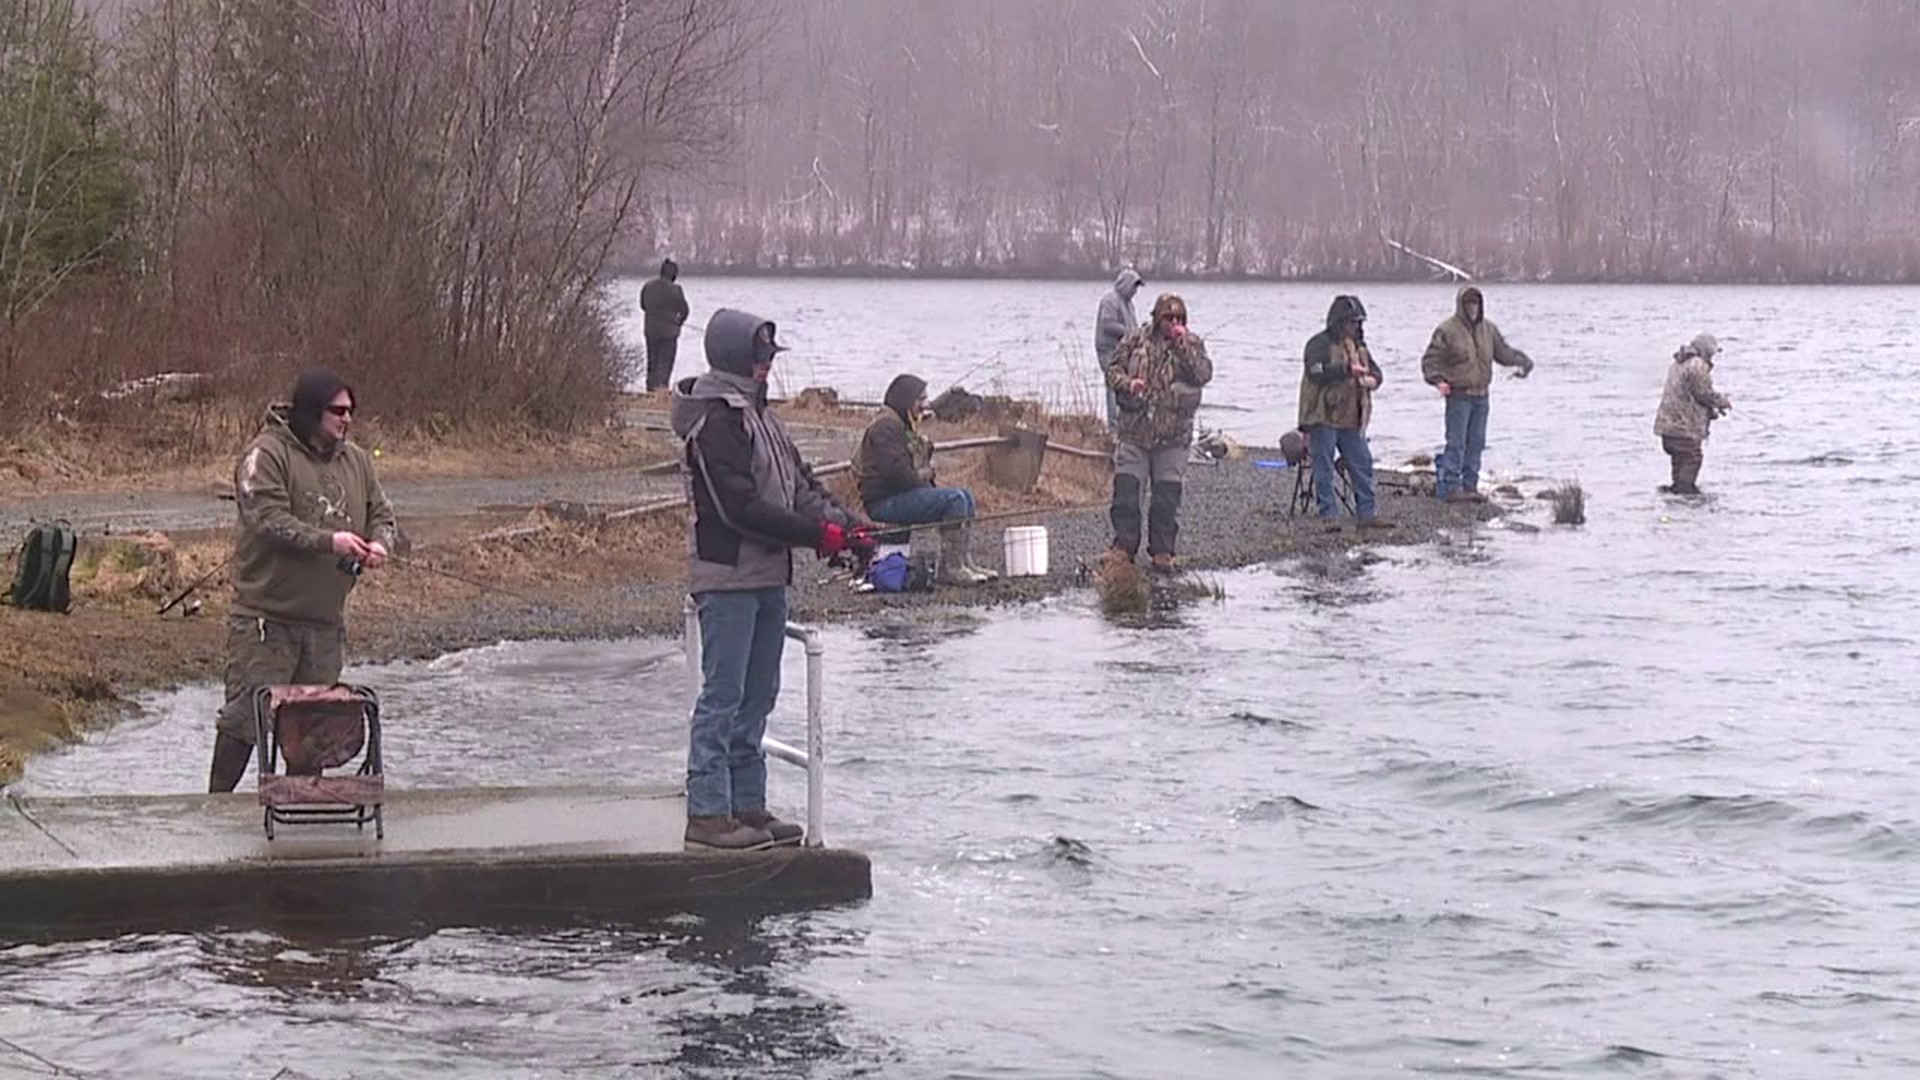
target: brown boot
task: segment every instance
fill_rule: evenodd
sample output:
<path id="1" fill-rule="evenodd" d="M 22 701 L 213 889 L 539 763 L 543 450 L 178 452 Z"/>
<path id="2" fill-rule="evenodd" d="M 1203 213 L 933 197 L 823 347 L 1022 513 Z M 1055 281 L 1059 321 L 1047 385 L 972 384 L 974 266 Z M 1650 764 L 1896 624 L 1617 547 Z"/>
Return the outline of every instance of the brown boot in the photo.
<path id="1" fill-rule="evenodd" d="M 800 825 L 782 820 L 763 809 L 755 811 L 739 811 L 735 816 L 738 821 L 747 827 L 766 831 L 772 838 L 774 846 L 794 846 L 800 844 L 804 836 L 804 829 Z"/>
<path id="2" fill-rule="evenodd" d="M 729 851 L 755 851 L 773 846 L 775 840 L 766 830 L 751 827 L 730 816 L 689 816 L 684 836 L 685 847 L 690 850 L 707 849 Z"/>
<path id="3" fill-rule="evenodd" d="M 1449 505 L 1470 505 L 1479 501 L 1476 497 L 1474 492 L 1470 492 L 1465 489 L 1457 489 L 1447 495 L 1443 501 Z"/>
<path id="4" fill-rule="evenodd" d="M 1161 575 L 1171 575 L 1175 573 L 1175 560 L 1173 555 L 1165 553 L 1151 555 L 1151 568 L 1154 573 Z"/>

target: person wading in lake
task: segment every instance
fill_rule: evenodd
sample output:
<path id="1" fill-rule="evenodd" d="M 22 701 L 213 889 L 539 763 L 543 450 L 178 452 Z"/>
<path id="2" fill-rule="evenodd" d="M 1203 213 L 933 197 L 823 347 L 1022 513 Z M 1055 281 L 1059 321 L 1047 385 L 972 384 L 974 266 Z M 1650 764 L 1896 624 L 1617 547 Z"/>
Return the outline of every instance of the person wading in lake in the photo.
<path id="1" fill-rule="evenodd" d="M 644 314 L 643 329 L 647 354 L 646 388 L 649 393 L 670 387 L 677 354 L 678 337 L 690 312 L 682 288 L 677 282 L 678 266 L 671 258 L 662 262 L 658 276 L 645 284 L 641 291 L 640 302 Z"/>
<path id="2" fill-rule="evenodd" d="M 252 699 L 257 688 L 274 685 L 334 685 L 344 665 L 344 608 L 360 570 L 381 570 L 393 548 L 398 531 L 394 512 L 378 481 L 370 456 L 349 438 L 357 397 L 347 384 L 331 372 L 316 370 L 300 376 L 289 404 L 270 408 L 263 428 L 240 457 L 235 474 L 237 523 L 231 575 L 235 594 L 228 625 L 225 702 L 218 715 L 208 791 L 232 792 L 244 774 L 256 741 Z"/>
<path id="3" fill-rule="evenodd" d="M 943 550 L 939 561 L 938 582 L 950 585 L 973 585 L 993 580 L 996 575 L 971 564 L 971 523 L 976 511 L 973 495 L 967 488 L 938 486 L 932 459 L 933 444 L 918 431 L 918 422 L 927 413 L 926 382 L 917 376 L 902 373 L 891 382 L 883 398 L 884 410 L 867 427 L 851 464 L 860 497 L 867 514 L 876 522 L 891 525 L 952 523 L 942 529 Z"/>
<path id="4" fill-rule="evenodd" d="M 683 442 L 691 505 L 689 590 L 696 606 L 702 645 L 702 686 L 691 716 L 686 798 L 688 847 L 745 850 L 801 841 L 802 827 L 773 817 L 766 808 L 766 764 L 761 742 L 779 691 L 794 548 L 812 548 L 825 558 L 847 550 L 872 554 L 870 524 L 840 505 L 814 478 L 782 424 L 767 405 L 767 383 L 778 346 L 774 323 L 743 312 L 722 308 L 709 320 L 704 339 L 709 372 L 673 386 L 671 425 Z"/>
<path id="5" fill-rule="evenodd" d="M 1477 287 L 1468 286 L 1459 290 L 1455 314 L 1436 327 L 1422 360 L 1423 378 L 1445 398 L 1445 449 L 1436 462 L 1437 479 L 1436 496 L 1447 502 L 1486 502 L 1486 497 L 1478 491 L 1479 472 L 1486 439 L 1493 364 L 1517 368 L 1518 378 L 1530 375 L 1535 364 L 1526 354 L 1509 346 L 1497 326 L 1485 317 L 1483 295 Z"/>
<path id="6" fill-rule="evenodd" d="M 1148 550 L 1155 572 L 1173 572 L 1183 483 L 1193 435 L 1194 417 L 1214 370 L 1201 337 L 1188 331 L 1186 306 L 1179 296 L 1168 293 L 1157 298 L 1148 324 L 1128 332 L 1105 367 L 1106 384 L 1117 396 L 1119 412 L 1110 516 L 1114 534 L 1110 557 L 1133 561 L 1141 541 L 1142 494 L 1152 496 L 1146 524 Z"/>
<path id="7" fill-rule="evenodd" d="M 1101 299 L 1096 318 L 1094 345 L 1100 370 L 1104 372 L 1120 342 L 1139 325 L 1133 306 L 1133 299 L 1145 281 L 1132 267 L 1119 270 L 1113 286 Z M 1118 417 L 1118 403 L 1115 391 L 1109 387 L 1106 392 L 1106 417 L 1109 429 L 1116 427 Z"/>
<path id="8" fill-rule="evenodd" d="M 1716 391 L 1712 378 L 1715 357 L 1720 350 L 1716 338 L 1703 332 L 1674 354 L 1673 364 L 1669 367 L 1653 428 L 1671 462 L 1671 483 L 1665 490 L 1674 495 L 1698 495 L 1697 479 L 1703 464 L 1703 447 L 1712 421 L 1732 408 L 1730 399 Z"/>
<path id="9" fill-rule="evenodd" d="M 1365 309 L 1356 295 L 1335 296 L 1326 319 L 1326 329 L 1310 338 L 1304 350 L 1304 369 L 1299 392 L 1298 427 L 1310 437 L 1314 491 L 1320 517 L 1331 520 L 1339 515 L 1335 494 L 1335 454 L 1343 458 L 1354 499 L 1354 511 L 1362 527 L 1385 526 L 1376 516 L 1373 462 L 1366 433 L 1371 416 L 1371 396 L 1384 378 L 1364 340 Z"/>

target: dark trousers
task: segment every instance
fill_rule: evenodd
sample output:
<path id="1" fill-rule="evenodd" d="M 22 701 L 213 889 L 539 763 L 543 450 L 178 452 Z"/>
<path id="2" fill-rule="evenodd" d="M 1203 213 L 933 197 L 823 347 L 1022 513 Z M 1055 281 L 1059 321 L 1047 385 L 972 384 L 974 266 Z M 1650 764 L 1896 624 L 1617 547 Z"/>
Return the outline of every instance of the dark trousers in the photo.
<path id="1" fill-rule="evenodd" d="M 1671 470 L 1671 492 L 1675 494 L 1694 494 L 1698 492 L 1697 481 L 1704 459 L 1702 440 L 1673 436 L 1662 436 L 1662 448 L 1670 456 Z"/>
<path id="2" fill-rule="evenodd" d="M 647 367 L 646 388 L 648 392 L 660 390 L 670 385 L 677 354 L 677 337 L 659 337 L 647 336 L 645 340 L 647 355 Z"/>

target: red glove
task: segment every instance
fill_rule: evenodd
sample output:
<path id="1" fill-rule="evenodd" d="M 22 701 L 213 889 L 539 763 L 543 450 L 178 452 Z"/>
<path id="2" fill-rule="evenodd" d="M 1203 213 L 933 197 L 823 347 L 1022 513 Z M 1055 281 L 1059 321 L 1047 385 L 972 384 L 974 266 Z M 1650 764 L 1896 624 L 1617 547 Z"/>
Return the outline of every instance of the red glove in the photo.
<path id="1" fill-rule="evenodd" d="M 830 557 L 839 553 L 848 547 L 848 536 L 846 530 L 838 524 L 830 521 L 822 524 L 820 536 L 816 546 L 816 552 L 822 557 Z"/>

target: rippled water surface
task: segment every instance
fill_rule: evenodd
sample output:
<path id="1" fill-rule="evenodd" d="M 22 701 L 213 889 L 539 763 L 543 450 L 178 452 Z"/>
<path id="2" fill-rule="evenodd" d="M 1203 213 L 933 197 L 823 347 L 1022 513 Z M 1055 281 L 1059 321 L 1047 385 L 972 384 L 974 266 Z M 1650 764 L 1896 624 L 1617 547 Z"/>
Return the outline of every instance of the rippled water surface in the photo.
<path id="1" fill-rule="evenodd" d="M 1579 477 L 1590 494 L 1583 530 L 1468 531 L 1355 570 L 1279 563 L 1226 575 L 1227 600 L 1190 607 L 1176 628 L 1128 629 L 1104 623 L 1083 594 L 1015 612 L 829 629 L 830 839 L 874 856 L 875 899 L 838 910 L 678 919 L 636 928 L 578 927 L 534 936 L 471 928 L 375 941 L 212 933 L 0 948 L 0 1075 L 50 1075 L 28 1052 L 83 1075 L 372 1076 L 742 1075 L 956 1077 L 1382 1076 L 1395 1072 L 1524 1077 L 1920 1076 L 1920 905 L 1913 669 L 1920 393 L 1911 380 L 1920 290 L 1492 288 L 1488 311 L 1540 364 L 1534 379 L 1497 385 L 1488 466 L 1500 476 Z M 682 672 L 672 641 L 509 646 L 353 675 L 384 690 L 395 780 L 445 785 L 478 768 L 500 782 L 673 778 L 683 756 Z M 1007 387 L 1073 397 L 1098 285 L 688 281 L 696 319 L 725 302 L 781 320 L 791 387 L 829 381 L 872 394 L 901 366 L 946 382 L 981 364 Z M 1335 289 L 1195 285 L 1184 290 L 1222 370 L 1209 420 L 1247 438 L 1272 438 L 1291 414 L 1299 348 Z M 85 747 L 35 762 L 24 785 L 37 793 L 198 789 L 215 690 L 189 687 Z M 1672 347 L 1704 328 L 1727 345 L 1717 377 L 1737 406 L 1709 443 L 1703 502 L 1669 501 L 1650 418 Z M 1389 454 L 1431 446 L 1439 407 L 1417 384 L 1417 354 L 1452 293 L 1439 286 L 1361 288 L 1387 378 L 1374 437 Z M 798 807 L 799 777 L 775 766 L 775 798 Z M 775 723 L 797 724 L 797 691 Z"/>

